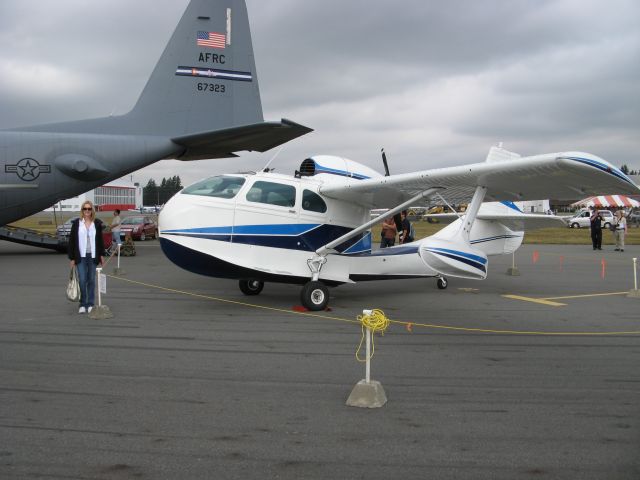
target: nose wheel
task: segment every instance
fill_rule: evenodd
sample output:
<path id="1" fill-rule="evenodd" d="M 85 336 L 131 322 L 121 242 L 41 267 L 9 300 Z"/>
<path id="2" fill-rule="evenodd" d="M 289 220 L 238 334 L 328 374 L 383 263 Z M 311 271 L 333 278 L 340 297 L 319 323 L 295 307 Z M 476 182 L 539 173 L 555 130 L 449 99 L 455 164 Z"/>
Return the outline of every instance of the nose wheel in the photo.
<path id="1" fill-rule="evenodd" d="M 444 290 L 445 289 L 448 287 L 448 280 L 444 277 L 438 277 L 437 280 L 437 285 L 438 289 Z"/>
<path id="2" fill-rule="evenodd" d="M 304 307 L 311 311 L 317 311 L 324 310 L 328 304 L 329 300 L 329 292 L 328 287 L 319 281 L 310 281 L 302 288 L 300 296 L 301 302 Z"/>
<path id="3" fill-rule="evenodd" d="M 246 295 L 251 296 L 260 294 L 264 287 L 264 283 L 265 282 L 253 279 L 247 280 L 239 280 L 239 286 L 240 290 Z"/>

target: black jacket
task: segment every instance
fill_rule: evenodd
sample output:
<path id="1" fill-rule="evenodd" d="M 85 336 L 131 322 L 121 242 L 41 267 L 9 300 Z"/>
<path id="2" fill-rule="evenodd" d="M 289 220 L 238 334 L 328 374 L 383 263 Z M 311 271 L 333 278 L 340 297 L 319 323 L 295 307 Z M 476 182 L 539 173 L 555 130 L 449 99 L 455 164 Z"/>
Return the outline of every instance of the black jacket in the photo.
<path id="1" fill-rule="evenodd" d="M 73 220 L 69 237 L 68 249 L 68 258 L 71 260 L 75 260 L 76 264 L 80 264 L 81 257 L 79 249 L 78 234 L 80 218 Z M 100 263 L 100 257 L 104 255 L 104 246 L 103 231 L 104 225 L 102 221 L 96 218 L 94 222 L 96 230 L 96 234 L 95 247 L 96 255 L 93 262 L 97 265 Z"/>

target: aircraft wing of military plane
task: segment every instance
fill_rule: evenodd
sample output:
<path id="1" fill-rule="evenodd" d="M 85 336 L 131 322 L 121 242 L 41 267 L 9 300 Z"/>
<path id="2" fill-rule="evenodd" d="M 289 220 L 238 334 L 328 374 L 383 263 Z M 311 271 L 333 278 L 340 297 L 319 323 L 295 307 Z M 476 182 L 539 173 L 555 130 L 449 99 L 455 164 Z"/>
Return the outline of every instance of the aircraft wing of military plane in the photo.
<path id="1" fill-rule="evenodd" d="M 234 157 L 239 150 L 266 151 L 312 130 L 289 120 L 264 122 L 245 0 L 191 0 L 133 109 L 125 115 L 10 129 L 0 131 L 0 226 L 45 209 L 62 199 L 77 195 L 162 159 L 194 160 L 208 158 Z"/>

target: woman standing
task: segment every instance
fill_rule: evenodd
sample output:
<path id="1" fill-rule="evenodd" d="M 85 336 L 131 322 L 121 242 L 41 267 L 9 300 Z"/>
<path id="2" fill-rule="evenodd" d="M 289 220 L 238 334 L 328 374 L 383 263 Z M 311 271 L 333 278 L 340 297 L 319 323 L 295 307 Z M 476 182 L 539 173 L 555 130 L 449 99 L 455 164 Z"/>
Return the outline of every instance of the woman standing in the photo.
<path id="1" fill-rule="evenodd" d="M 96 266 L 103 263 L 104 244 L 103 239 L 103 222 L 96 218 L 93 203 L 85 200 L 82 205 L 79 218 L 73 221 L 69 238 L 68 255 L 72 267 L 77 265 L 81 295 L 79 313 L 91 312 L 94 305 L 95 291 L 95 280 Z"/>
<path id="2" fill-rule="evenodd" d="M 616 213 L 615 230 L 614 234 L 616 242 L 616 246 L 615 251 L 624 251 L 624 239 L 626 232 L 627 222 L 626 224 L 626 219 L 622 210 L 618 210 Z"/>

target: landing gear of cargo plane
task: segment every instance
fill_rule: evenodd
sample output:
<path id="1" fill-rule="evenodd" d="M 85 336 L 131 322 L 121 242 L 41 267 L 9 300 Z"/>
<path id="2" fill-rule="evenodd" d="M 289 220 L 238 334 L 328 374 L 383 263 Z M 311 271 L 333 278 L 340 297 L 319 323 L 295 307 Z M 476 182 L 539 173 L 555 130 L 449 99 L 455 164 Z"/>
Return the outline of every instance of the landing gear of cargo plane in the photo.
<path id="1" fill-rule="evenodd" d="M 239 286 L 240 290 L 246 295 L 251 296 L 260 294 L 264 287 L 264 283 L 265 282 L 253 279 L 247 280 L 239 280 Z"/>
<path id="2" fill-rule="evenodd" d="M 444 290 L 445 289 L 448 287 L 448 280 L 444 277 L 440 276 L 438 277 L 437 278 L 437 285 L 438 289 Z"/>
<path id="3" fill-rule="evenodd" d="M 327 286 L 323 283 L 319 281 L 314 281 L 312 280 L 304 285 L 301 291 L 300 297 L 302 305 L 310 311 L 319 311 L 325 309 L 329 301 L 329 291 Z"/>

